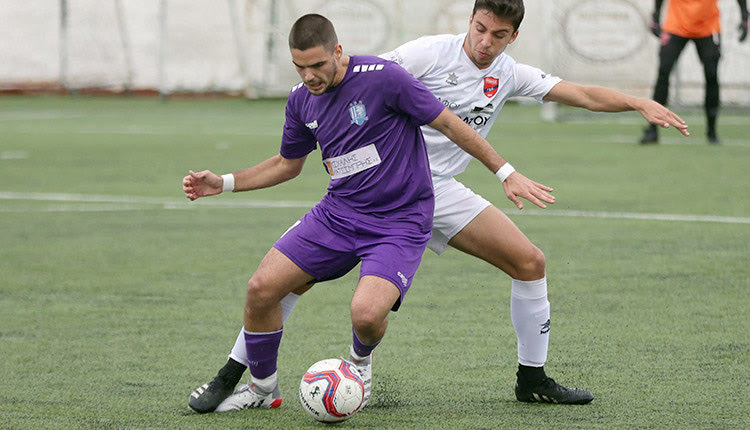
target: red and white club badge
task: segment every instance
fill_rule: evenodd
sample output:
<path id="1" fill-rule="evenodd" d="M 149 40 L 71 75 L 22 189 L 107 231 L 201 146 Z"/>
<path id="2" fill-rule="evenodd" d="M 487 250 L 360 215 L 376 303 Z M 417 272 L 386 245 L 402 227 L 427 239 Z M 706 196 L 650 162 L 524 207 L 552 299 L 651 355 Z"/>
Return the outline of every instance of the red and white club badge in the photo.
<path id="1" fill-rule="evenodd" d="M 497 92 L 499 88 L 499 79 L 492 77 L 484 77 L 484 94 L 489 98 L 493 97 Z"/>

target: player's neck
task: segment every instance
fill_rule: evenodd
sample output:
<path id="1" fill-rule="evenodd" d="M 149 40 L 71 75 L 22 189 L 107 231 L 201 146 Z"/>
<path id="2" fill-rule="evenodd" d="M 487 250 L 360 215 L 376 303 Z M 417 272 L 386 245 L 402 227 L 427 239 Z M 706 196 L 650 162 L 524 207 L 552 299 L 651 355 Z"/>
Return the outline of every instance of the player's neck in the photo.
<path id="1" fill-rule="evenodd" d="M 350 61 L 350 56 L 346 55 L 342 55 L 337 71 L 331 86 L 332 87 L 337 86 L 344 78 L 348 69 Z"/>

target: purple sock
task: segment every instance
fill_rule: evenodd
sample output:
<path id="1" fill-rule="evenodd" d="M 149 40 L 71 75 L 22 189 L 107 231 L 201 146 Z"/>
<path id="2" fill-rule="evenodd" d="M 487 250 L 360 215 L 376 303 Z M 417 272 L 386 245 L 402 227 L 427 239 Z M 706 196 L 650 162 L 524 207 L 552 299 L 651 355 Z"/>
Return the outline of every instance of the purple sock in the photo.
<path id="1" fill-rule="evenodd" d="M 353 349 L 356 354 L 361 357 L 368 357 L 379 343 L 379 341 L 373 345 L 366 345 L 361 342 L 356 333 L 352 328 L 353 338 Z"/>
<path id="2" fill-rule="evenodd" d="M 249 366 L 248 366 L 253 377 L 260 379 L 266 378 L 277 371 L 277 364 L 278 352 L 283 331 L 283 329 L 275 332 L 265 333 L 256 333 L 248 332 L 243 328 Z"/>

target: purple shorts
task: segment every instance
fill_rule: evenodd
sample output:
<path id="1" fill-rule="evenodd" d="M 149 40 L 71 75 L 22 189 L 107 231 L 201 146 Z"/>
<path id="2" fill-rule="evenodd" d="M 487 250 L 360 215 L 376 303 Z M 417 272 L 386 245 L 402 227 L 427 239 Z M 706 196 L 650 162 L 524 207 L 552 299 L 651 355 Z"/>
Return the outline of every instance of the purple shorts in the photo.
<path id="1" fill-rule="evenodd" d="M 384 220 L 359 216 L 355 218 L 342 217 L 318 205 L 313 208 L 275 242 L 274 247 L 290 259 L 304 271 L 314 277 L 316 282 L 331 280 L 345 275 L 361 262 L 360 277 L 370 275 L 376 276 L 392 282 L 400 291 L 401 296 L 391 309 L 397 311 L 412 282 L 431 234 L 431 226 L 410 225 L 401 223 L 396 227 Z"/>

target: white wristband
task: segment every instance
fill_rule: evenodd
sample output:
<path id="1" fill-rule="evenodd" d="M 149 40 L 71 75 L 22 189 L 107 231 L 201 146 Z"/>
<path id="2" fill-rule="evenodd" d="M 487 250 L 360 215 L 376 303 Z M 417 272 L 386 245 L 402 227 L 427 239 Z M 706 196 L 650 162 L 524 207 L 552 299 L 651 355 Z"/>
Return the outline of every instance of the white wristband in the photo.
<path id="1" fill-rule="evenodd" d="M 506 162 L 495 174 L 501 182 L 504 182 L 515 170 L 513 166 L 510 163 Z"/>
<path id="2" fill-rule="evenodd" d="M 222 175 L 223 180 L 223 184 L 222 191 L 224 192 L 229 191 L 233 191 L 235 186 L 235 178 L 233 174 L 229 173 L 230 174 L 226 174 Z"/>

